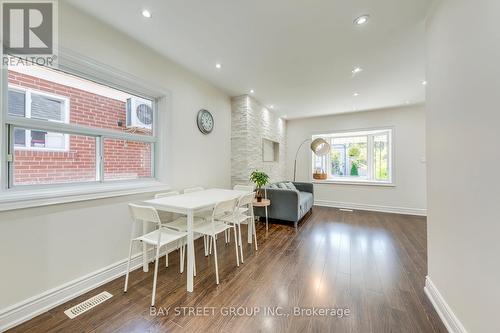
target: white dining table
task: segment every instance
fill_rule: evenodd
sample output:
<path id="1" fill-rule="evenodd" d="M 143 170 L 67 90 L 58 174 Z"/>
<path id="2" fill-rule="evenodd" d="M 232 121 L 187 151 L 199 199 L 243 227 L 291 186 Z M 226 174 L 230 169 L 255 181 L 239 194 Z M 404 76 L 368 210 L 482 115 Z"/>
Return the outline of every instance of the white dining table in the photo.
<path id="1" fill-rule="evenodd" d="M 187 216 L 187 267 L 187 292 L 193 292 L 194 276 L 194 246 L 193 223 L 193 218 L 196 213 L 213 209 L 216 203 L 237 198 L 248 193 L 244 191 L 214 188 L 205 190 L 166 197 L 144 201 L 145 203 L 154 207 L 158 210 L 168 212 L 182 214 Z M 251 223 L 248 224 L 249 243 L 251 243 L 253 232 Z M 146 258 L 145 254 L 142 258 Z M 146 266 L 143 268 L 147 270 Z M 146 260 L 145 265 L 147 265 Z"/>

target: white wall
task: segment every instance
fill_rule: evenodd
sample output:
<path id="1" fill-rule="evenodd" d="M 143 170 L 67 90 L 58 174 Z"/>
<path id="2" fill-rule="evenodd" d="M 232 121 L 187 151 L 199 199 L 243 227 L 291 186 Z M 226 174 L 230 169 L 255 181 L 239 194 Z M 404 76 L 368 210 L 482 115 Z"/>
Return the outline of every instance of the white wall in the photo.
<path id="1" fill-rule="evenodd" d="M 500 118 L 498 98 L 500 90 L 500 37 L 498 24 L 499 0 L 445 0 L 438 3 L 428 22 L 427 67 L 427 132 L 428 172 L 428 269 L 429 277 L 453 312 L 469 332 L 500 332 L 500 318 L 497 313 L 500 308 L 500 240 L 500 213 L 498 206 L 500 199 L 500 181 L 498 177 L 500 162 Z"/>
<path id="2" fill-rule="evenodd" d="M 61 46 L 136 76 L 161 88 L 171 95 L 170 108 L 170 123 L 161 123 L 162 127 L 170 129 L 169 138 L 170 153 L 167 166 L 170 183 L 175 188 L 194 185 L 230 187 L 230 99 L 226 94 L 172 62 L 160 56 L 146 47 L 91 18 L 60 1 L 60 42 Z M 0 213 L 0 309 L 11 305 L 126 258 L 130 231 L 130 222 L 126 204 L 131 201 L 142 199 L 149 196 L 139 195 L 20 210 Z M 201 107 L 212 111 L 215 119 L 215 130 L 208 136 L 199 133 L 196 124 L 196 113 Z"/>
<path id="3" fill-rule="evenodd" d="M 395 173 L 394 175 L 395 187 L 389 187 L 362 185 L 330 184 L 315 184 L 315 200 L 321 204 L 366 209 L 389 211 L 396 211 L 417 214 L 425 214 L 426 205 L 425 170 L 425 165 L 422 161 L 425 157 L 425 113 L 422 106 L 377 110 L 322 117 L 307 118 L 287 121 L 287 167 L 289 179 L 293 179 L 293 166 L 295 153 L 301 142 L 312 135 L 328 132 L 386 127 L 394 127 L 393 139 L 395 147 L 394 158 Z M 299 153 L 297 167 L 297 181 L 311 181 L 311 152 L 308 145 L 304 145 Z"/>

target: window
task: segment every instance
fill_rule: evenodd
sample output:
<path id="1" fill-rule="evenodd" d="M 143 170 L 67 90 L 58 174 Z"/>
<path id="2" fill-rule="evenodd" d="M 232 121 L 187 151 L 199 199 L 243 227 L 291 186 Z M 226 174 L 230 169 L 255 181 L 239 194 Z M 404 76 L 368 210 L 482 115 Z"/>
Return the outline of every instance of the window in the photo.
<path id="1" fill-rule="evenodd" d="M 135 94 L 61 71 L 33 65 L 25 66 L 9 66 L 7 73 L 8 88 L 4 95 L 8 98 L 7 109 L 2 112 L 8 140 L 2 142 L 5 146 L 7 166 L 7 180 L 2 182 L 5 189 L 20 186 L 43 185 L 43 186 L 79 183 L 100 183 L 154 178 L 153 162 L 154 146 L 157 140 L 154 130 L 155 110 L 155 99 Z"/>
<path id="2" fill-rule="evenodd" d="M 97 151 L 96 149 L 98 140 L 96 137 L 79 135 L 73 135 L 56 133 L 68 138 L 71 143 L 71 149 L 67 152 L 54 152 L 48 153 L 37 150 L 25 149 L 16 151 L 12 166 L 13 175 L 12 178 L 12 186 L 25 185 L 42 185 L 84 182 L 86 183 L 98 181 L 99 177 L 97 173 Z M 14 128 L 14 133 L 20 129 Z M 29 130 L 34 133 L 39 131 Z"/>
<path id="3" fill-rule="evenodd" d="M 51 95 L 41 91 L 37 92 L 21 87 L 9 86 L 8 93 L 8 114 L 15 116 L 27 118 L 33 118 L 47 121 L 65 123 L 69 123 L 69 102 L 66 97 Z M 14 132 L 14 145 L 15 149 L 67 151 L 69 144 L 68 136 L 64 134 L 44 131 L 31 130 L 19 128 L 16 128 Z"/>
<path id="4" fill-rule="evenodd" d="M 314 173 L 327 174 L 327 179 L 335 181 L 361 182 L 392 183 L 392 129 L 381 129 L 379 130 L 355 131 L 350 132 L 334 133 L 313 136 L 313 140 L 319 137 L 326 139 L 330 143 L 331 147 L 330 154 L 323 156 L 315 156 L 313 153 L 313 163 L 312 167 Z"/>
<path id="5" fill-rule="evenodd" d="M 119 180 L 130 179 L 151 178 L 151 143 L 125 140 L 109 139 L 104 139 L 104 180 Z"/>

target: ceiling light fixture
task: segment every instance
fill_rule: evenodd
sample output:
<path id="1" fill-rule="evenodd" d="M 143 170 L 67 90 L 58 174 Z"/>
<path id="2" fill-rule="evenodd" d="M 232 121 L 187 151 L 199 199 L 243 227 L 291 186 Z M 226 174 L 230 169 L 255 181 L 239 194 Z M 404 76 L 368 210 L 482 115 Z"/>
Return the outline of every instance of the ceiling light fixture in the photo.
<path id="1" fill-rule="evenodd" d="M 215 66 L 217 69 L 221 69 L 222 68 L 222 64 L 220 63 L 216 63 Z"/>
<path id="2" fill-rule="evenodd" d="M 359 93 L 356 92 L 352 95 L 355 97 L 359 96 Z"/>
<path id="3" fill-rule="evenodd" d="M 353 23 L 356 25 L 363 25 L 367 23 L 369 19 L 370 16 L 366 14 L 364 15 L 362 15 L 356 18 Z"/>
<path id="4" fill-rule="evenodd" d="M 251 88 L 250 93 L 253 94 L 254 92 L 253 88 L 252 90 Z"/>
<path id="5" fill-rule="evenodd" d="M 268 106 L 272 109 L 274 109 L 274 105 L 272 105 Z"/>
<path id="6" fill-rule="evenodd" d="M 145 9 L 142 11 L 142 15 L 146 18 L 151 18 L 152 16 L 151 12 L 149 10 Z"/>
<path id="7" fill-rule="evenodd" d="M 422 85 L 425 85 L 423 86 L 427 85 L 427 81 L 425 79 L 423 82 L 422 80 Z"/>
<path id="8" fill-rule="evenodd" d="M 363 71 L 364 70 L 360 67 L 356 67 L 352 70 L 352 74 L 355 75 Z"/>

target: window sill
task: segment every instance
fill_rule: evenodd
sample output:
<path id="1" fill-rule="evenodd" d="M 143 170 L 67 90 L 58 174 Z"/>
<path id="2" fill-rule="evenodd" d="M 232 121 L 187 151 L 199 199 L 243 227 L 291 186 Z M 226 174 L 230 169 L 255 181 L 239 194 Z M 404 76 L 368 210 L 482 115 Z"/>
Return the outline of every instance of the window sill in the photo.
<path id="1" fill-rule="evenodd" d="M 312 182 L 314 184 L 330 184 L 351 185 L 371 186 L 392 187 L 396 187 L 395 183 L 389 182 L 381 182 L 365 180 L 345 180 L 335 179 L 319 180 L 313 179 Z"/>
<path id="2" fill-rule="evenodd" d="M 60 187 L 26 190 L 27 189 L 10 190 L 0 193 L 0 211 L 12 210 L 25 208 L 36 207 L 59 204 L 82 201 L 146 193 L 169 190 L 168 186 L 155 180 L 149 180 L 145 181 L 137 181 L 114 183 L 71 186 L 67 187 Z"/>

